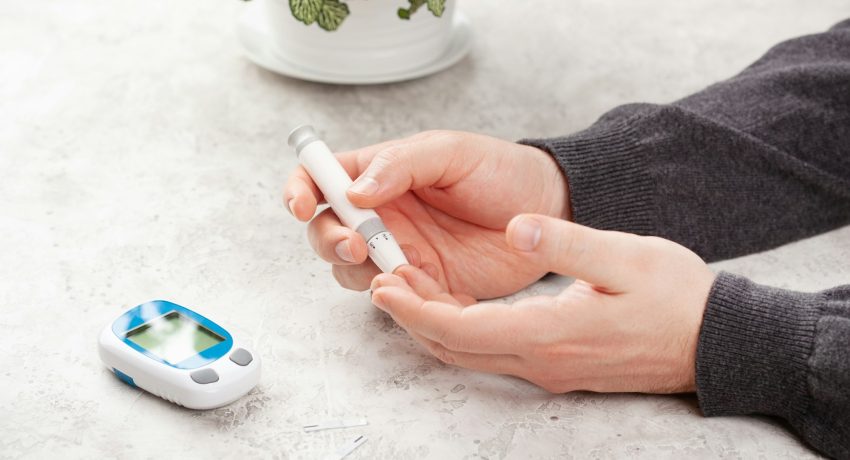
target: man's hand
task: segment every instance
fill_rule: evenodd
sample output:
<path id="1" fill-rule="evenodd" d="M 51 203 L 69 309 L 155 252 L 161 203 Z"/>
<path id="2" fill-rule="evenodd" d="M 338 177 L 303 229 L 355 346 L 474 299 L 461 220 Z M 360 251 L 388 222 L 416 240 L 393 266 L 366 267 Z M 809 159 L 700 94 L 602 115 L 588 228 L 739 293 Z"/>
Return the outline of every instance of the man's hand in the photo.
<path id="1" fill-rule="evenodd" d="M 696 345 L 707 300 L 715 275 L 696 254 L 671 241 L 616 232 L 595 230 L 555 218 L 539 215 L 519 215 L 511 221 L 506 233 L 508 250 L 519 265 L 574 277 L 578 280 L 556 297 L 540 296 L 523 299 L 513 304 L 483 303 L 466 306 L 421 270 L 411 266 L 400 267 L 394 275 L 381 274 L 372 281 L 373 303 L 386 312 L 442 362 L 484 371 L 519 376 L 554 392 L 576 391 L 668 393 L 694 391 Z"/>
<path id="2" fill-rule="evenodd" d="M 480 135 L 458 132 L 434 131 L 353 151 L 338 154 L 338 158 L 351 177 L 357 179 L 348 192 L 348 199 L 356 206 L 376 209 L 405 252 L 411 264 L 421 267 L 440 283 L 441 288 L 467 300 L 498 297 L 515 292 L 539 279 L 547 270 L 509 249 L 504 239 L 505 228 L 512 217 L 521 213 L 537 213 L 559 218 L 569 218 L 569 199 L 566 181 L 557 164 L 548 154 L 535 148 Z M 329 208 L 313 218 L 323 196 L 305 170 L 300 166 L 290 177 L 283 192 L 285 205 L 299 221 L 310 221 L 308 232 L 309 241 L 319 256 L 333 265 L 334 276 L 343 287 L 365 291 L 379 270 L 367 257 L 367 249 L 363 238 L 353 230 L 344 227 Z"/>

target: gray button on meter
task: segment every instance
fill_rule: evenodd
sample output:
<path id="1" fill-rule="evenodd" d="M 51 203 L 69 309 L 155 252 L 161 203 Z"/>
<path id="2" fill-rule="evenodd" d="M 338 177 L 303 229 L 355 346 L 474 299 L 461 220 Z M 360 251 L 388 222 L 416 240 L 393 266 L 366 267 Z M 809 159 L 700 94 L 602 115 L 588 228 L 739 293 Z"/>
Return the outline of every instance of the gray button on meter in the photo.
<path id="1" fill-rule="evenodd" d="M 253 357 L 250 352 L 242 348 L 238 348 L 230 356 L 230 360 L 237 364 L 241 366 L 246 366 L 253 361 Z"/>
<path id="2" fill-rule="evenodd" d="M 190 375 L 193 381 L 200 384 L 207 384 L 216 382 L 220 379 L 218 375 L 213 369 L 207 368 L 208 369 L 203 369 L 192 372 Z"/>

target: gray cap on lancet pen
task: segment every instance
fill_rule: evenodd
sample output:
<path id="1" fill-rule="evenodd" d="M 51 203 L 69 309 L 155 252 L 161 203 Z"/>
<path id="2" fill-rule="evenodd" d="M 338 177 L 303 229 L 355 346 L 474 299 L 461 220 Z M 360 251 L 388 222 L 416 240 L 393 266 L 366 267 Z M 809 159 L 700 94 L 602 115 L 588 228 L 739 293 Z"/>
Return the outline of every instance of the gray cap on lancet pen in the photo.
<path id="1" fill-rule="evenodd" d="M 297 155 L 299 155 L 301 151 L 305 146 L 314 141 L 319 139 L 314 129 L 311 125 L 301 125 L 291 131 L 288 137 L 288 145 L 294 149 Z"/>

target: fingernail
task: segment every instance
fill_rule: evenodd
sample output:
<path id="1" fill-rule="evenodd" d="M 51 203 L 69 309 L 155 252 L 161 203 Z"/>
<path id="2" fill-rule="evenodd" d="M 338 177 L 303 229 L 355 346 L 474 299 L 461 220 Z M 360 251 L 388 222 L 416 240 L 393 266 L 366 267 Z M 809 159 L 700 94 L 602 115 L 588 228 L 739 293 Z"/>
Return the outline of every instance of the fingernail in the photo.
<path id="1" fill-rule="evenodd" d="M 352 254 L 350 244 L 348 238 L 337 243 L 335 247 L 335 251 L 338 256 L 342 259 L 347 262 L 354 262 L 354 258 Z"/>
<path id="2" fill-rule="evenodd" d="M 296 198 L 292 198 L 288 200 L 287 204 L 287 208 L 291 215 L 295 216 L 295 213 L 293 205 L 294 205 L 294 199 Z"/>
<path id="3" fill-rule="evenodd" d="M 370 177 L 362 176 L 356 180 L 350 188 L 349 190 L 354 193 L 366 196 L 370 196 L 376 193 L 379 187 L 379 183 Z"/>
<path id="4" fill-rule="evenodd" d="M 518 250 L 531 252 L 536 248 L 540 241 L 542 232 L 542 228 L 540 222 L 533 218 L 526 217 L 521 219 L 515 224 L 513 232 L 513 247 Z"/>

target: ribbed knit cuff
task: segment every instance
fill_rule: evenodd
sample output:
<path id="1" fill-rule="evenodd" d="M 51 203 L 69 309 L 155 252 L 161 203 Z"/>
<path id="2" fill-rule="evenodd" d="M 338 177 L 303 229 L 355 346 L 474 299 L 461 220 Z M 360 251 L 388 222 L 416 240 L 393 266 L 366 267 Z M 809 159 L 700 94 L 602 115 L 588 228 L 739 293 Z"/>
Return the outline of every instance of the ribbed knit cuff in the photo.
<path id="1" fill-rule="evenodd" d="M 654 234 L 654 184 L 648 172 L 648 161 L 638 137 L 626 124 L 598 123 L 585 130 L 566 137 L 543 139 L 522 139 L 519 143 L 537 147 L 551 154 L 560 165 L 568 181 L 573 220 L 580 224 L 600 229 L 615 230 L 641 234 Z"/>
<path id="2" fill-rule="evenodd" d="M 710 292 L 698 343 L 696 367 L 696 386 L 700 406 L 706 416 L 721 415 L 764 414 L 799 420 L 806 412 L 810 402 L 807 380 L 809 371 L 808 360 L 812 352 L 818 312 L 819 295 L 783 290 L 756 284 L 744 278 L 724 272 L 719 274 Z"/>

